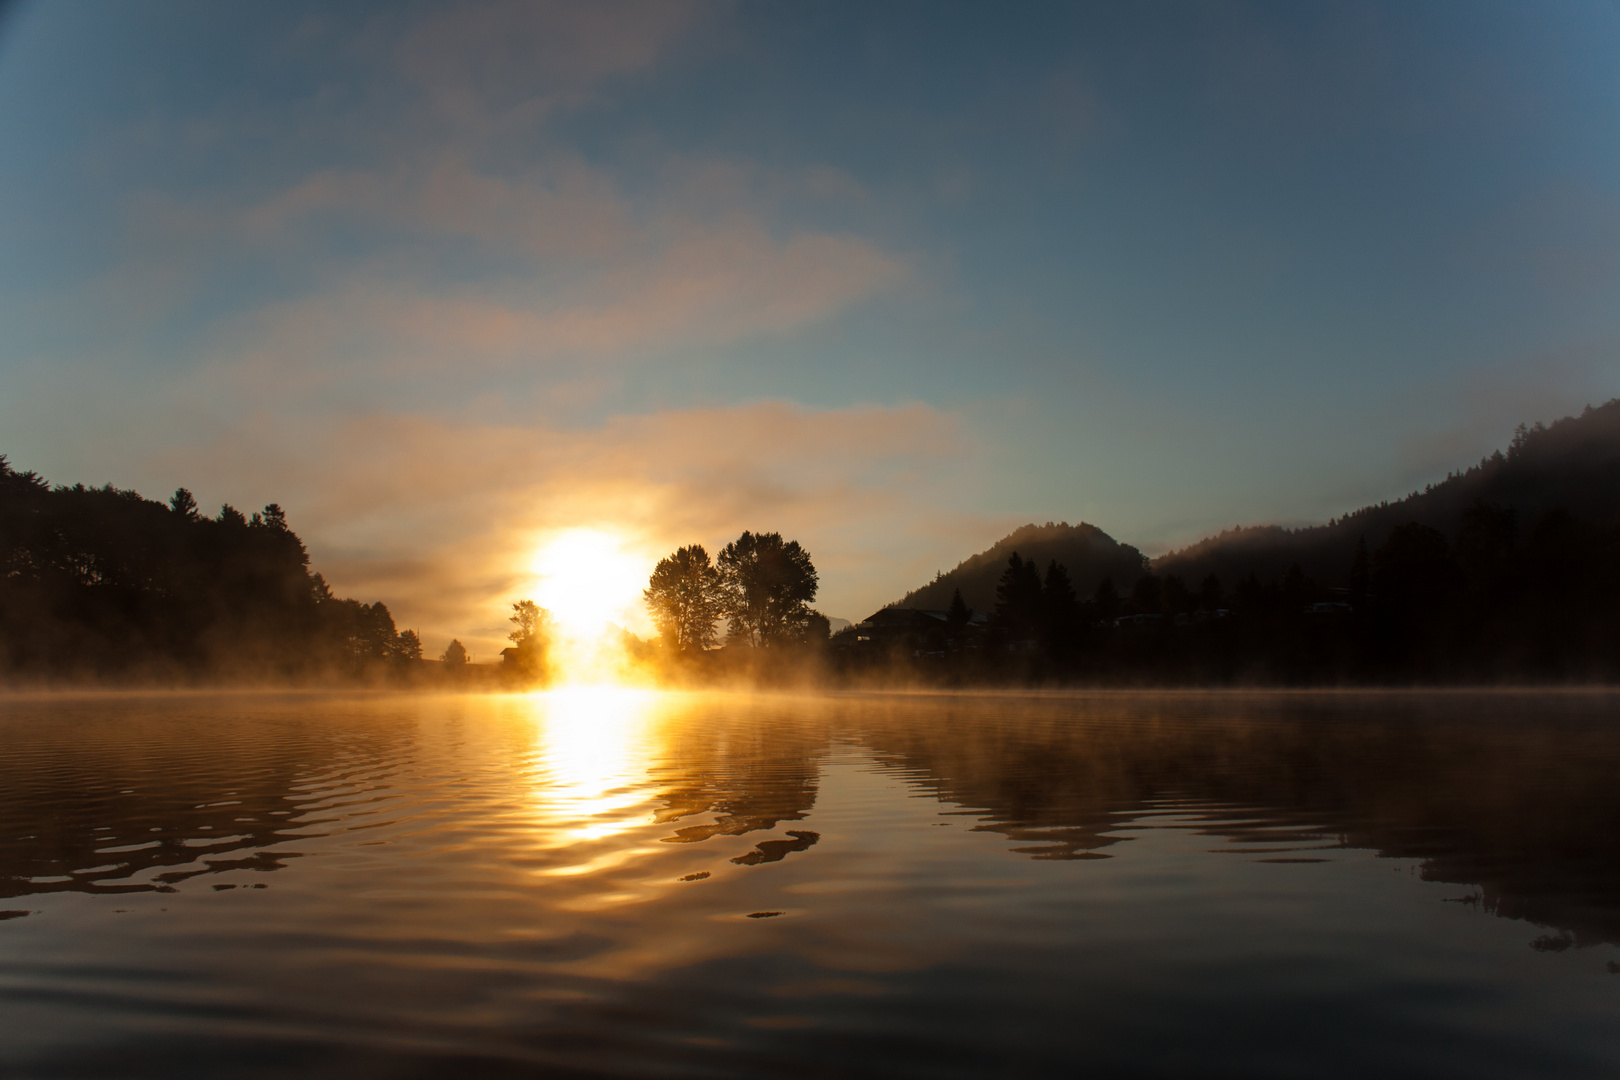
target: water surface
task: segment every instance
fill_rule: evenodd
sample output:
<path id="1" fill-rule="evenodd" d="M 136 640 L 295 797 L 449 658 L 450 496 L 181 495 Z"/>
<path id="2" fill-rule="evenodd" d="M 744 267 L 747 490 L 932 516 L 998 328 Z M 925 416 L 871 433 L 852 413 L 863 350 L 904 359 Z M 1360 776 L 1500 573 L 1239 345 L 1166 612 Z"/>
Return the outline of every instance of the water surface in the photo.
<path id="1" fill-rule="evenodd" d="M 1601 695 L 1081 695 L 768 697 L 564 691 L 535 696 L 209 695 L 8 698 L 0 706 L 0 1073 L 9 1076 L 1021 1076 L 1078 1073 L 1129 1076 L 1616 1076 L 1620 1062 L 1620 698 Z"/>

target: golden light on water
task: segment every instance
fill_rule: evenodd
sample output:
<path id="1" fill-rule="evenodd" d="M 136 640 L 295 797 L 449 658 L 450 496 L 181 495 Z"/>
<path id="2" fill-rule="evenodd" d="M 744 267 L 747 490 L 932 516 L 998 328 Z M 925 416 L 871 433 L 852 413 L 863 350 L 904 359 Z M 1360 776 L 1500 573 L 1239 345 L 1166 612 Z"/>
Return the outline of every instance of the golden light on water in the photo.
<path id="1" fill-rule="evenodd" d="M 659 695 L 657 691 L 608 686 L 572 686 L 531 695 L 536 711 L 536 735 L 542 778 L 536 794 L 555 830 L 554 843 L 567 845 L 614 836 L 646 822 L 647 776 L 654 750 L 654 716 Z M 588 872 L 589 865 L 556 872 Z"/>

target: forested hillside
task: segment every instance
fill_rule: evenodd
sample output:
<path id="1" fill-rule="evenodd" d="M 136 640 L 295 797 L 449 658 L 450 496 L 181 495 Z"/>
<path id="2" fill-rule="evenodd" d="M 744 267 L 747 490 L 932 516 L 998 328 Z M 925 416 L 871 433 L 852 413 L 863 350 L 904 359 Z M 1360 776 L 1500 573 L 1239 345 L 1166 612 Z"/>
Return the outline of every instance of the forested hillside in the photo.
<path id="1" fill-rule="evenodd" d="M 964 602 L 973 610 L 988 611 L 996 605 L 996 588 L 1012 553 L 1043 571 L 1053 560 L 1066 567 L 1074 586 L 1082 595 L 1090 595 L 1105 578 L 1111 578 L 1117 589 L 1126 590 L 1147 568 L 1147 559 L 1134 547 L 1120 544 L 1097 527 L 1082 523 L 1077 525 L 1047 523 L 1043 526 L 1031 524 L 1019 528 L 986 551 L 972 556 L 926 585 L 907 594 L 895 607 L 943 610 L 949 607 L 954 590 L 960 589 Z"/>
<path id="2" fill-rule="evenodd" d="M 1320 527 L 1291 530 L 1273 527 L 1233 530 L 1145 565 L 1137 551 L 1088 526 L 1028 526 L 901 601 L 901 606 L 944 608 L 958 584 L 969 606 L 992 615 L 982 630 L 966 621 L 904 624 L 852 638 L 867 654 L 846 659 L 852 671 L 915 661 L 946 680 L 1081 680 L 1143 684 L 1210 683 L 1362 684 L 1611 681 L 1620 677 L 1620 400 L 1547 426 L 1520 427 L 1509 448 L 1404 500 L 1367 507 Z M 1047 566 L 1067 567 L 1074 586 Z"/>
<path id="3" fill-rule="evenodd" d="M 1559 509 L 1582 521 L 1607 526 L 1620 518 L 1620 403 L 1618 399 L 1548 425 L 1520 426 L 1506 453 L 1499 451 L 1468 469 L 1401 500 L 1362 508 L 1326 525 L 1293 530 L 1269 525 L 1234 529 L 1155 559 L 1153 572 L 1197 583 L 1212 573 L 1230 585 L 1252 574 L 1263 581 L 1283 578 L 1296 563 L 1305 576 L 1324 585 L 1347 587 L 1357 545 L 1362 539 L 1371 551 L 1383 545 L 1397 527 L 1414 521 L 1456 538 L 1466 513 L 1479 502 L 1511 511 L 1520 531 L 1526 530 L 1549 511 Z"/>
<path id="4" fill-rule="evenodd" d="M 215 518 L 200 513 L 190 493 L 180 488 L 167 505 L 113 487 L 51 486 L 33 472 L 18 472 L 0 455 L 0 676 L 31 678 L 128 677 L 161 679 L 351 677 L 386 673 L 420 657 L 420 645 L 413 631 L 398 632 L 386 606 L 333 597 L 320 575 L 309 573 L 306 549 L 274 503 L 249 517 L 227 504 Z"/>

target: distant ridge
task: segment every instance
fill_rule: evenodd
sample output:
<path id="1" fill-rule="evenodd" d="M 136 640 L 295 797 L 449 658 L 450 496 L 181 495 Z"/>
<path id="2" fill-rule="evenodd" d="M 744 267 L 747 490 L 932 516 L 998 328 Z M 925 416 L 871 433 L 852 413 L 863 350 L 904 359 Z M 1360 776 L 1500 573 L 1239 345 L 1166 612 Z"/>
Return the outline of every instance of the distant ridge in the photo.
<path id="1" fill-rule="evenodd" d="M 1455 539 L 1461 514 L 1479 501 L 1514 510 L 1522 534 L 1549 510 L 1561 509 L 1580 519 L 1605 527 L 1620 520 L 1620 398 L 1549 425 L 1520 426 L 1505 454 L 1499 450 L 1466 470 L 1397 501 L 1364 507 L 1322 526 L 1288 529 L 1277 526 L 1238 527 L 1158 558 L 1151 565 L 1157 575 L 1178 575 L 1192 588 L 1213 572 L 1227 588 L 1251 572 L 1264 581 L 1279 578 L 1296 562 L 1306 576 L 1328 586 L 1346 583 L 1358 540 L 1364 537 L 1369 551 L 1378 549 L 1397 525 L 1416 521 Z"/>
<path id="2" fill-rule="evenodd" d="M 893 606 L 906 608 L 947 609 L 954 590 L 960 588 L 965 604 L 977 611 L 990 611 L 995 605 L 995 587 L 1014 551 L 1027 561 L 1034 561 L 1043 571 L 1052 560 L 1065 566 L 1079 595 L 1089 597 L 1105 577 L 1112 577 L 1116 588 L 1125 591 L 1147 570 L 1147 559 L 1137 548 L 1119 543 L 1092 524 L 1048 523 L 1044 525 L 1029 524 L 1019 528 L 985 551 L 972 556 L 931 582 L 907 594 Z"/>
<path id="3" fill-rule="evenodd" d="M 1227 590 L 1252 573 L 1263 582 L 1281 579 L 1296 562 L 1306 576 L 1327 587 L 1346 584 L 1358 540 L 1364 539 L 1370 553 L 1377 550 L 1397 526 L 1416 521 L 1455 539 L 1462 514 L 1479 501 L 1514 510 L 1521 532 L 1529 531 L 1545 513 L 1558 508 L 1596 526 L 1620 525 L 1620 398 L 1548 424 L 1520 425 L 1505 453 L 1499 450 L 1469 468 L 1399 500 L 1363 507 L 1323 525 L 1291 529 L 1273 525 L 1236 527 L 1149 562 L 1136 547 L 1119 543 L 1092 524 L 1028 524 L 889 606 L 944 610 L 958 587 L 969 607 L 983 612 L 994 608 L 996 584 L 1014 551 L 1044 569 L 1053 559 L 1067 568 L 1079 596 L 1090 597 L 1105 576 L 1124 594 L 1143 573 L 1178 576 L 1192 589 L 1213 573 Z"/>

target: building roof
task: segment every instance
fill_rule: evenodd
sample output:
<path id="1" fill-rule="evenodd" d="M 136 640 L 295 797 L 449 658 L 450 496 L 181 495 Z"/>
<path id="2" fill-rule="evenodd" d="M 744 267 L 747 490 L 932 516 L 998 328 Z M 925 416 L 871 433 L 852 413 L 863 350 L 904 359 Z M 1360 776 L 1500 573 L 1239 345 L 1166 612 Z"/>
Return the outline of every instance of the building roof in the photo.
<path id="1" fill-rule="evenodd" d="M 912 629 L 939 625 L 948 622 L 949 612 L 940 610 L 887 607 L 872 614 L 856 625 L 864 629 Z M 969 622 L 974 625 L 981 625 L 989 620 L 988 612 L 971 612 Z"/>

